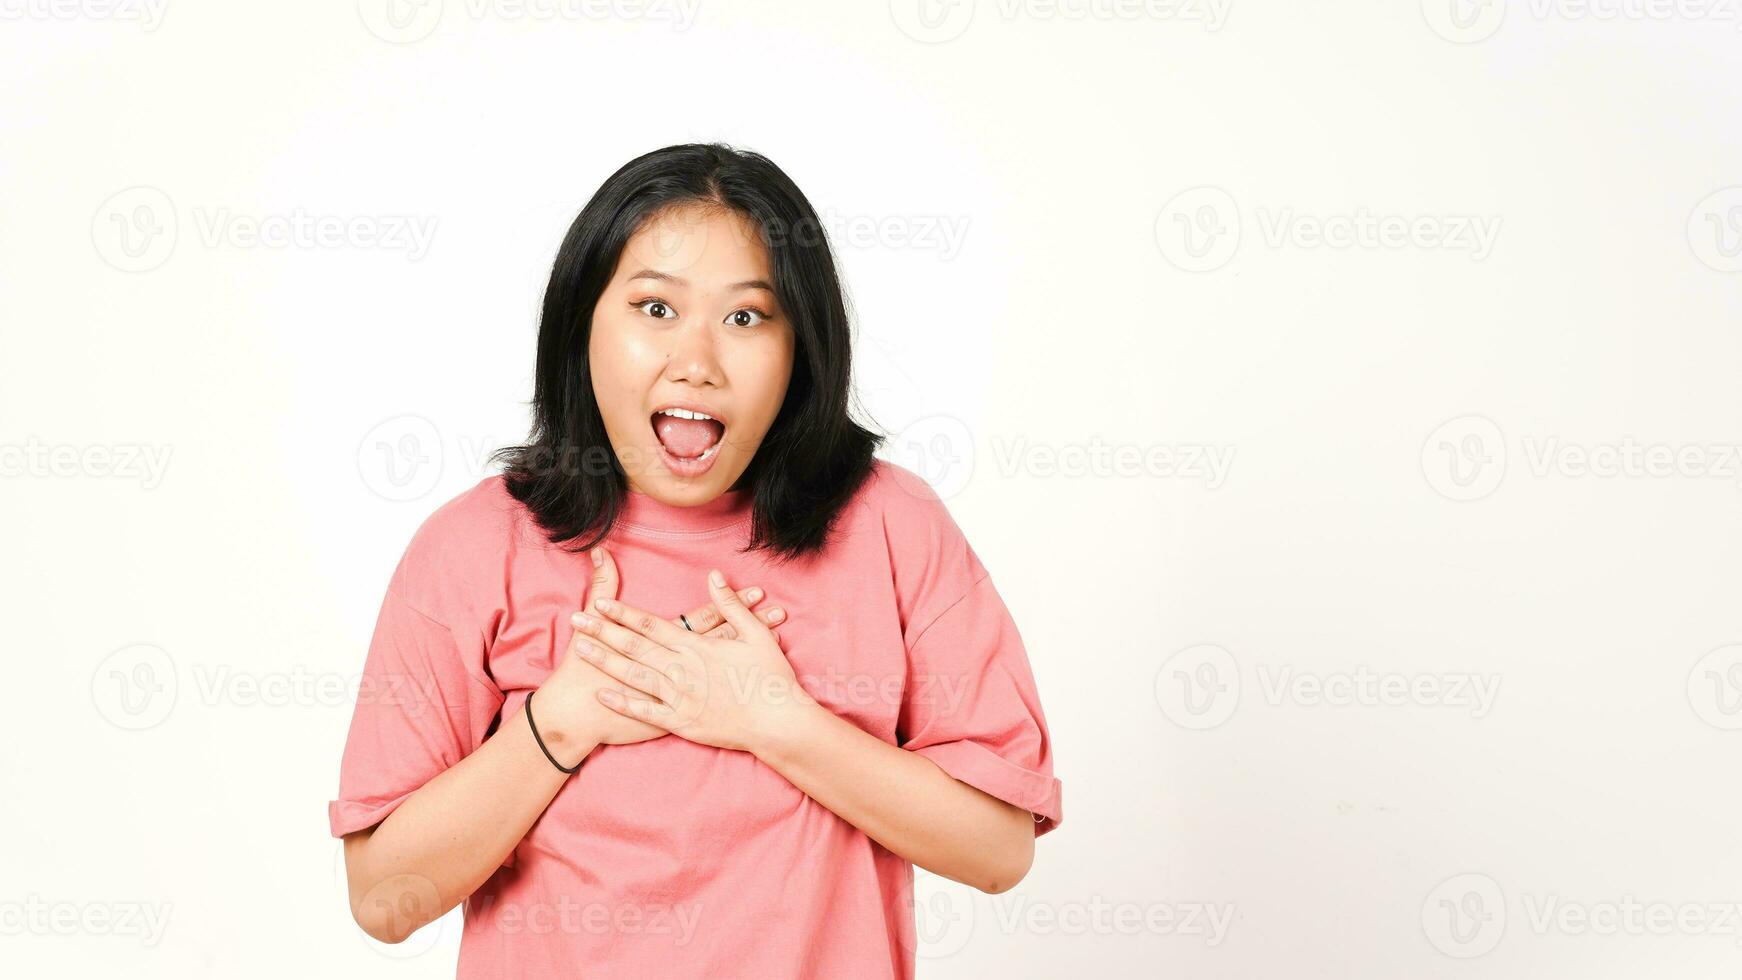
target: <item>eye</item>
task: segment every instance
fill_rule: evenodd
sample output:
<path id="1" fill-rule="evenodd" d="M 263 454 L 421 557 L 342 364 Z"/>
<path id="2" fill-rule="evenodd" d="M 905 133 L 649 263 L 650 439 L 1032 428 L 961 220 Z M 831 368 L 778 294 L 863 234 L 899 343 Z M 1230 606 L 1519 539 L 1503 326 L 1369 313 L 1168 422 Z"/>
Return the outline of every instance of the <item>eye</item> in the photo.
<path id="1" fill-rule="evenodd" d="M 769 315 L 758 309 L 746 307 L 735 311 L 729 315 L 726 322 L 734 326 L 745 328 L 753 327 L 772 318 Z M 755 317 L 753 322 L 744 322 L 744 318 Z"/>
<path id="2" fill-rule="evenodd" d="M 655 310 L 647 314 L 660 319 L 676 319 L 676 313 L 664 301 L 657 299 L 648 299 L 632 303 L 633 308 L 644 309 L 652 306 Z"/>

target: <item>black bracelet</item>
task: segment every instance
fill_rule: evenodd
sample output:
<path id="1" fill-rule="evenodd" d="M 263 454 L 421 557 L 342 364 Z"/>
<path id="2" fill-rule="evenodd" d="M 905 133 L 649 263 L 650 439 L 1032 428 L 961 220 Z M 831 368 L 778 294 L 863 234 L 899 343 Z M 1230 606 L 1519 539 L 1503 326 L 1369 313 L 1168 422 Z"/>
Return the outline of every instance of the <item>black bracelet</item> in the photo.
<path id="1" fill-rule="evenodd" d="M 564 767 L 553 756 L 545 745 L 538 732 L 532 716 L 531 707 L 533 692 L 529 690 L 525 703 L 525 712 L 529 727 L 540 749 L 555 767 L 565 773 L 571 774 L 578 770 L 582 763 L 578 762 L 572 767 Z"/>

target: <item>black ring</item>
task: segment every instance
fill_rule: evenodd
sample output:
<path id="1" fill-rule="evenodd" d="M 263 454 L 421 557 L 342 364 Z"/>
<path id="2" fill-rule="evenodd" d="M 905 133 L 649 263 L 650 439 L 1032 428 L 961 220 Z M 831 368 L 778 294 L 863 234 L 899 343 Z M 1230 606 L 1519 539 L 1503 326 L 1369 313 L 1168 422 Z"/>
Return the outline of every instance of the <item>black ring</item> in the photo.
<path id="1" fill-rule="evenodd" d="M 691 627 L 687 620 L 687 615 L 683 614 L 680 614 L 680 621 L 686 630 L 694 632 L 693 627 Z"/>
<path id="2" fill-rule="evenodd" d="M 549 751 L 538 732 L 532 716 L 531 705 L 533 692 L 529 690 L 525 703 L 525 712 L 529 727 L 539 747 L 554 766 L 565 773 L 573 774 L 582 764 L 578 761 L 574 767 L 565 767 L 560 764 Z"/>

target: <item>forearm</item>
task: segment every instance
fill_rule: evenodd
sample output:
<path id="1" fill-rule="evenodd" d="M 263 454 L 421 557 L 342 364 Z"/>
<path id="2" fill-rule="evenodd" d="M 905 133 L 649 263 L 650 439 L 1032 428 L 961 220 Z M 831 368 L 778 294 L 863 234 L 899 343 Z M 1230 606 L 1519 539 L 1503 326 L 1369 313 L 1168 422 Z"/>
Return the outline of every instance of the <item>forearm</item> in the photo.
<path id="1" fill-rule="evenodd" d="M 1028 812 L 959 781 L 925 757 L 883 741 L 819 705 L 808 702 L 793 708 L 790 717 L 755 747 L 755 754 L 805 793 L 892 852 L 925 869 L 994 894 L 1008 889 L 1023 877 L 1031 865 L 1034 845 L 1033 820 Z"/>
<path id="2" fill-rule="evenodd" d="M 493 874 L 569 778 L 546 759 L 532 736 L 523 711 L 517 710 L 474 752 L 428 781 L 374 828 L 346 836 L 344 848 L 353 916 L 371 937 L 395 943 L 460 903 Z M 590 753 L 593 745 L 561 741 L 558 732 L 545 730 L 541 716 L 541 733 L 554 755 L 567 766 Z"/>

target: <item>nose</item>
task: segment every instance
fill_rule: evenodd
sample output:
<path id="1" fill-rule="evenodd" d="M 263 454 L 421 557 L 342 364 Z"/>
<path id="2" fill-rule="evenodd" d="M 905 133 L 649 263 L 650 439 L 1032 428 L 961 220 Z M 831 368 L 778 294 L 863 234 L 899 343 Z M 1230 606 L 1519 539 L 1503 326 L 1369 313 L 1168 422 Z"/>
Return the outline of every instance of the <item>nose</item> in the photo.
<path id="1" fill-rule="evenodd" d="M 717 355 L 714 332 L 705 321 L 686 322 L 670 334 L 673 338 L 672 346 L 668 353 L 663 379 L 673 383 L 684 383 L 700 387 L 704 386 L 719 387 L 723 382 L 723 373 Z"/>

